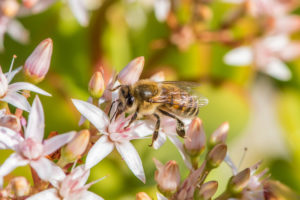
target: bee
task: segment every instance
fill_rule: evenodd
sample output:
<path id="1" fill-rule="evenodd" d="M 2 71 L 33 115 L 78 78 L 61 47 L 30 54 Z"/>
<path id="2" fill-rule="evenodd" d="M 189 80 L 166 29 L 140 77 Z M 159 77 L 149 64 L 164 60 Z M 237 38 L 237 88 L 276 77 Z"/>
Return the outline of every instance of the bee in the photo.
<path id="1" fill-rule="evenodd" d="M 123 113 L 134 113 L 125 129 L 129 127 L 136 119 L 146 116 L 153 116 L 156 118 L 156 122 L 151 145 L 152 146 L 158 136 L 160 125 L 160 117 L 163 116 L 171 117 L 177 121 L 176 132 L 181 137 L 185 136 L 184 124 L 181 119 L 184 118 L 193 118 L 197 116 L 199 112 L 199 108 L 207 104 L 209 102 L 206 98 L 191 94 L 192 88 L 198 87 L 198 83 L 178 81 L 167 81 L 157 82 L 146 79 L 137 81 L 134 85 L 120 85 L 112 89 L 111 91 L 119 90 L 119 98 L 112 102 L 109 112 L 109 117 L 112 108 L 115 103 L 117 103 L 116 111 L 114 113 L 111 119 L 116 118 Z"/>

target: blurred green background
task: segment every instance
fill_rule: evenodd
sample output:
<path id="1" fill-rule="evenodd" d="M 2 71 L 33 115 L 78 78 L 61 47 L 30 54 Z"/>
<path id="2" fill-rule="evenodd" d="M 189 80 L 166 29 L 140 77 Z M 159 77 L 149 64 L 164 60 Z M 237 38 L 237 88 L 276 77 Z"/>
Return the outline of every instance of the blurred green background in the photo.
<path id="1" fill-rule="evenodd" d="M 203 84 L 199 91 L 211 101 L 207 106 L 201 109 L 199 116 L 204 122 L 204 127 L 208 137 L 222 122 L 226 121 L 230 122 L 229 143 L 229 151 L 235 163 L 239 163 L 242 158 L 244 147 L 248 148 L 245 158 L 240 167 L 250 166 L 260 160 L 264 160 L 264 166 L 270 168 L 272 178 L 279 180 L 296 191 L 300 191 L 300 174 L 298 168 L 300 162 L 300 59 L 288 63 L 294 77 L 289 81 L 285 82 L 278 81 L 255 71 L 250 66 L 241 68 L 228 66 L 223 63 L 223 57 L 231 48 L 218 42 L 206 43 L 199 41 L 191 43 L 186 50 L 182 51 L 175 45 L 168 43 L 161 48 L 154 48 L 153 42 L 168 39 L 171 33 L 165 22 L 158 22 L 152 9 L 145 7 L 141 1 L 125 1 L 111 0 L 104 1 L 100 7 L 93 12 L 89 26 L 85 29 L 79 25 L 66 5 L 57 3 L 43 13 L 19 19 L 30 32 L 30 41 L 28 45 L 22 45 L 14 41 L 9 37 L 5 36 L 5 52 L 0 54 L 0 62 L 4 72 L 8 70 L 13 54 L 18 56 L 14 67 L 22 65 L 39 42 L 48 37 L 53 39 L 54 47 L 50 71 L 43 82 L 39 86 L 52 94 L 52 97 L 41 97 L 46 117 L 46 135 L 51 131 L 57 131 L 61 133 L 71 130 L 79 130 L 78 121 L 80 116 L 71 102 L 71 97 L 86 100 L 89 96 L 87 88 L 88 82 L 93 72 L 101 66 L 108 72 L 113 69 L 120 70 L 131 60 L 139 56 L 145 56 L 145 68 L 141 77 L 148 77 L 159 71 L 164 71 L 167 79 L 174 80 L 197 81 Z M 177 150 L 169 141 L 159 150 L 148 148 L 151 139 L 133 142 L 143 161 L 147 181 L 145 185 L 137 179 L 122 160 L 118 153 L 114 152 L 93 168 L 89 180 L 95 180 L 108 174 L 106 179 L 91 187 L 91 191 L 95 192 L 106 199 L 115 199 L 120 200 L 133 199 L 137 192 L 144 191 L 154 197 L 156 191 L 154 177 L 155 166 L 151 158 L 155 157 L 164 163 L 170 159 L 175 160 L 179 163 L 182 177 L 186 176 L 188 172 Z M 210 5 L 212 17 L 208 22 L 204 22 L 207 29 L 217 30 L 221 24 L 223 15 L 231 9 L 232 5 L 215 1 Z M 230 169 L 225 165 L 211 173 L 209 178 L 218 180 L 222 182 L 218 192 L 222 191 L 227 180 L 230 175 Z M 231 29 L 239 37 L 248 34 L 252 31 L 251 20 L 245 19 Z M 184 7 L 178 13 L 183 22 L 190 17 Z M 13 174 L 30 174 L 27 167 L 15 170 Z M 2 163 L 9 153 L 7 150 L 0 159 Z M 23 79 L 20 72 L 14 81 Z M 295 33 L 295 38 L 300 37 Z"/>

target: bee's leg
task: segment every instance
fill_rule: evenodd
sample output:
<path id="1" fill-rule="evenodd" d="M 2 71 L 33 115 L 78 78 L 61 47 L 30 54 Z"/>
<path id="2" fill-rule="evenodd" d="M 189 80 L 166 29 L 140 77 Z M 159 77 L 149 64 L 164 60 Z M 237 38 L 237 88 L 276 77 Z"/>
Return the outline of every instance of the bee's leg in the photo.
<path id="1" fill-rule="evenodd" d="M 177 134 L 181 137 L 184 137 L 185 135 L 184 123 L 178 118 L 174 115 L 173 116 L 170 112 L 169 114 L 168 112 L 161 109 L 158 109 L 162 114 L 175 119 L 177 120 L 177 125 L 176 130 Z"/>
<path id="2" fill-rule="evenodd" d="M 114 104 L 118 102 L 120 102 L 120 100 L 118 99 L 112 102 L 109 110 L 108 115 L 110 118 L 111 111 L 113 107 Z"/>
<path id="3" fill-rule="evenodd" d="M 126 127 L 123 128 L 126 129 L 132 124 L 130 123 L 132 123 L 136 120 L 139 112 L 139 107 L 138 107 L 135 112 L 133 116 L 131 117 L 130 121 Z"/>
<path id="4" fill-rule="evenodd" d="M 148 146 L 152 147 L 154 142 L 155 142 L 158 137 L 160 125 L 160 118 L 158 114 L 153 114 L 157 119 L 154 132 L 152 138 L 152 143 Z"/>
<path id="5" fill-rule="evenodd" d="M 119 102 L 117 108 L 112 117 L 110 120 L 111 123 L 114 118 L 117 119 L 120 114 L 123 113 L 123 106 L 122 102 Z"/>

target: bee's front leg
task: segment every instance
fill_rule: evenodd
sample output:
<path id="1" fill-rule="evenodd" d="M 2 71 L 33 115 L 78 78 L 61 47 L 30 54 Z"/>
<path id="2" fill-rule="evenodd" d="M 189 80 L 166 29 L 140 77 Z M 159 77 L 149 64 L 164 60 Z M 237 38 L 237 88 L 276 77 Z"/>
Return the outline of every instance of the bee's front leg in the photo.
<path id="1" fill-rule="evenodd" d="M 139 107 L 138 107 L 135 112 L 133 116 L 131 117 L 130 121 L 126 127 L 123 128 L 126 129 L 137 119 L 137 118 L 139 111 Z"/>
<path id="2" fill-rule="evenodd" d="M 154 131 L 152 138 L 152 143 L 148 146 L 152 147 L 154 142 L 155 142 L 158 137 L 160 125 L 160 118 L 158 114 L 153 114 L 157 119 Z"/>

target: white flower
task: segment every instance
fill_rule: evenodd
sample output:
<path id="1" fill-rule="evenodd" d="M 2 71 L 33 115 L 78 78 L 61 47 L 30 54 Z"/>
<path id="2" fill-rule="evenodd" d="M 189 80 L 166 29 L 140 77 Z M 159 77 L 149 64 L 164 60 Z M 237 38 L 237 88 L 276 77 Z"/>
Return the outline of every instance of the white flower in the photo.
<path id="1" fill-rule="evenodd" d="M 29 164 L 37 173 L 42 180 L 54 181 L 59 180 L 65 176 L 61 169 L 52 162 L 44 156 L 49 155 L 68 142 L 72 140 L 76 133 L 74 131 L 56 136 L 49 139 L 43 141 L 44 133 L 44 114 L 42 106 L 40 101 L 38 97 L 36 97 L 33 102 L 32 109 L 29 115 L 28 125 L 27 126 L 24 134 L 26 138 L 24 138 L 17 132 L 11 129 L 4 127 L 0 127 L 0 147 L 6 149 L 11 149 L 15 151 L 10 156 L 0 167 L 0 189 L 2 186 L 2 177 L 6 175 L 12 171 L 19 166 L 23 166 Z"/>
<path id="2" fill-rule="evenodd" d="M 84 167 L 82 166 L 78 166 L 69 174 L 62 179 L 61 181 L 54 185 L 55 188 L 48 189 L 34 195 L 26 199 L 29 200 L 38 200 L 42 199 L 61 200 L 61 199 L 66 200 L 103 200 L 103 198 L 99 196 L 92 192 L 87 191 L 89 187 L 99 181 L 99 180 L 90 183 L 85 185 L 90 173 L 90 169 L 84 169 Z"/>
<path id="3" fill-rule="evenodd" d="M 21 67 L 20 67 L 13 71 L 11 71 L 13 63 L 12 61 L 12 63 L 9 72 L 5 74 L 3 74 L 1 68 L 0 69 L 0 101 L 3 101 L 9 103 L 18 108 L 24 110 L 28 112 L 30 111 L 30 106 L 27 100 L 23 95 L 19 94 L 21 90 L 27 90 L 35 92 L 43 95 L 50 96 L 52 96 L 50 94 L 34 85 L 30 83 L 24 82 L 18 82 L 10 84 L 9 84 L 13 78 L 21 69 Z"/>
<path id="4" fill-rule="evenodd" d="M 227 53 L 224 58 L 224 62 L 229 65 L 238 66 L 246 66 L 251 64 L 255 64 L 256 68 L 261 71 L 277 79 L 285 81 L 291 79 L 291 72 L 283 61 L 290 61 L 300 55 L 300 42 L 292 42 L 287 35 L 277 35 L 265 37 L 256 41 L 252 46 L 242 46 L 234 49 Z"/>
<path id="5" fill-rule="evenodd" d="M 147 135 L 152 134 L 153 130 L 148 127 L 146 121 L 138 121 L 134 122 L 131 126 L 126 129 L 123 128 L 129 123 L 130 116 L 126 118 L 122 115 L 117 119 L 110 123 L 107 115 L 101 110 L 97 107 L 91 104 L 84 101 L 78 100 L 73 99 L 72 101 L 79 112 L 87 119 L 97 128 L 99 132 L 103 134 L 90 150 L 87 156 L 85 164 L 86 168 L 90 168 L 94 166 L 98 163 L 109 154 L 110 154 L 115 147 L 136 177 L 145 183 L 145 176 L 141 160 L 138 153 L 134 147 L 130 142 L 130 140 L 141 138 Z"/>

